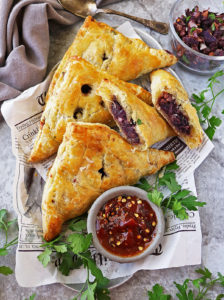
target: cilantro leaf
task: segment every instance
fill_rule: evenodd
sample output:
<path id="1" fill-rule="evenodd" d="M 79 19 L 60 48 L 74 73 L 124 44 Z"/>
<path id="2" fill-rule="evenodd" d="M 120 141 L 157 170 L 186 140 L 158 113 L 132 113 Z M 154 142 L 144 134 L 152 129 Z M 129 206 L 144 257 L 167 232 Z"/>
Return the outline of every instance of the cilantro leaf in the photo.
<path id="1" fill-rule="evenodd" d="M 186 22 L 188 22 L 190 20 L 191 16 L 187 16 L 186 18 Z"/>
<path id="2" fill-rule="evenodd" d="M 12 269 L 6 266 L 0 266 L 0 274 L 2 274 L 7 276 L 13 273 Z"/>
<path id="3" fill-rule="evenodd" d="M 83 235 L 81 234 L 75 233 L 70 235 L 69 235 L 67 239 L 67 242 L 70 243 L 71 250 L 76 254 L 87 251 L 90 246 L 92 242 L 92 234 Z"/>
<path id="4" fill-rule="evenodd" d="M 190 33 L 194 32 L 196 29 L 196 27 L 192 27 L 190 31 Z"/>
<path id="5" fill-rule="evenodd" d="M 95 292 L 97 300 L 110 300 L 110 296 L 109 295 L 110 293 L 108 289 L 104 288 L 99 288 L 97 287 Z"/>
<path id="6" fill-rule="evenodd" d="M 174 161 L 174 162 L 169 164 L 165 167 L 166 169 L 165 168 L 166 171 L 175 170 L 179 168 L 179 166 L 178 166 L 176 161 Z"/>
<path id="7" fill-rule="evenodd" d="M 97 284 L 96 282 L 92 283 L 89 283 L 87 288 L 85 292 L 82 293 L 81 300 L 87 300 L 85 299 L 91 300 L 95 300 L 95 292 Z"/>
<path id="8" fill-rule="evenodd" d="M 204 269 L 200 268 L 195 270 L 196 273 L 203 275 L 202 277 L 206 279 L 211 279 L 212 277 L 212 273 L 205 267 Z"/>
<path id="9" fill-rule="evenodd" d="M 147 178 L 141 178 L 139 181 L 140 183 L 134 185 L 134 186 L 142 189 L 146 191 L 147 192 L 151 191 L 153 187 L 150 185 L 146 179 Z"/>
<path id="10" fill-rule="evenodd" d="M 0 248 L 0 256 L 6 256 L 8 254 L 8 250 L 7 250 L 4 248 Z"/>
<path id="11" fill-rule="evenodd" d="M 216 18 L 215 14 L 214 13 L 210 13 L 208 16 L 210 19 L 215 20 Z"/>
<path id="12" fill-rule="evenodd" d="M 143 124 L 141 120 L 139 119 L 137 119 L 137 124 L 139 125 Z"/>
<path id="13" fill-rule="evenodd" d="M 74 258 L 74 254 L 67 252 L 65 253 L 63 253 L 61 257 L 62 261 L 59 267 L 59 270 L 63 275 L 68 276 L 70 271 L 74 269 L 76 269 L 80 268 L 82 264 L 82 260 L 79 258 L 78 257 L 75 261 Z"/>
<path id="14" fill-rule="evenodd" d="M 211 125 L 213 127 L 219 127 L 221 125 L 222 121 L 220 118 L 213 116 L 209 119 L 210 126 Z"/>
<path id="15" fill-rule="evenodd" d="M 221 285 L 224 286 L 224 275 L 222 275 L 219 271 L 218 274 L 218 278 Z"/>
<path id="16" fill-rule="evenodd" d="M 148 196 L 149 200 L 155 204 L 160 207 L 161 205 L 161 203 L 164 197 L 162 193 L 155 189 L 153 191 L 148 193 Z"/>
<path id="17" fill-rule="evenodd" d="M 52 251 L 51 249 L 47 247 L 43 252 L 44 253 L 42 253 L 37 257 L 40 262 L 41 262 L 44 267 L 46 267 L 50 261 L 51 259 L 51 255 Z"/>
<path id="18" fill-rule="evenodd" d="M 149 300 L 169 300 L 171 299 L 171 295 L 165 294 L 164 295 L 163 288 L 161 285 L 157 284 L 153 286 L 152 291 L 148 291 Z"/>
<path id="19" fill-rule="evenodd" d="M 223 109 L 221 113 L 224 114 L 224 110 Z"/>
<path id="20" fill-rule="evenodd" d="M 166 172 L 162 178 L 159 178 L 159 185 L 166 186 L 167 186 L 169 190 L 173 193 L 174 193 L 180 190 L 181 188 L 181 186 L 177 183 L 176 178 L 176 177 L 175 173 L 171 172 L 167 172 L 167 174 Z"/>
<path id="21" fill-rule="evenodd" d="M 224 298 L 224 294 L 219 294 L 216 298 L 216 300 L 219 300 Z"/>
<path id="22" fill-rule="evenodd" d="M 93 259 L 91 258 L 90 253 L 83 253 L 80 255 L 79 256 L 83 258 L 85 262 L 84 265 L 87 265 L 93 276 L 96 278 L 97 282 L 97 286 L 101 288 L 103 288 L 107 286 L 109 282 L 109 280 L 105 277 L 103 276 L 102 272 L 96 265 Z"/>
<path id="23" fill-rule="evenodd" d="M 64 253 L 67 252 L 67 246 L 64 244 L 60 244 L 62 245 L 54 245 L 54 249 L 58 252 L 60 253 Z"/>
<path id="24" fill-rule="evenodd" d="M 87 220 L 85 219 L 86 220 L 82 219 L 84 220 L 80 220 L 74 223 L 71 223 L 69 226 L 69 228 L 70 230 L 79 232 L 84 231 L 87 229 Z"/>
<path id="25" fill-rule="evenodd" d="M 34 294 L 32 294 L 29 298 L 29 299 L 26 298 L 25 300 L 34 300 L 34 299 L 36 296 L 35 292 Z"/>
<path id="26" fill-rule="evenodd" d="M 3 221 L 7 214 L 7 210 L 5 209 L 1 209 L 0 212 L 0 222 L 4 222 Z"/>
<path id="27" fill-rule="evenodd" d="M 213 139 L 215 132 L 215 128 L 210 126 L 205 130 L 205 132 L 211 141 Z"/>

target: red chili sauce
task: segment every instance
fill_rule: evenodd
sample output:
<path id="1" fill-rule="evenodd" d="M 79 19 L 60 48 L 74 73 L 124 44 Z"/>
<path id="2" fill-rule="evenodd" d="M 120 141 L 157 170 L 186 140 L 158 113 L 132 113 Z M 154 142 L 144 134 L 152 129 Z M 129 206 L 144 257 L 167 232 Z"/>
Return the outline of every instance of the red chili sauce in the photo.
<path id="1" fill-rule="evenodd" d="M 125 257 L 134 256 L 144 251 L 150 244 L 155 235 L 154 233 L 157 223 L 156 214 L 148 202 L 140 199 L 135 196 L 121 195 L 123 196 L 118 196 L 108 201 L 100 210 L 97 216 L 96 225 L 96 231 L 98 239 L 104 248 L 111 253 L 118 256 Z"/>

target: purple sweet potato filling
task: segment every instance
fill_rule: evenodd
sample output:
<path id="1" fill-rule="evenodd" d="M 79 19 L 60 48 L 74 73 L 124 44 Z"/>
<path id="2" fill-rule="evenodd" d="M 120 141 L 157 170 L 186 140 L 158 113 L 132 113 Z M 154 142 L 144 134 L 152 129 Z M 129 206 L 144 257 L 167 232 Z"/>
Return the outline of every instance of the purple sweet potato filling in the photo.
<path id="1" fill-rule="evenodd" d="M 117 100 L 116 96 L 113 96 L 112 101 L 111 108 L 111 112 L 115 120 L 119 125 L 119 126 L 127 139 L 131 144 L 139 144 L 140 142 L 139 136 L 138 135 L 135 129 L 136 124 L 135 124 L 133 120 L 128 120 L 127 115 L 125 111 L 122 106 L 121 106 Z"/>
<path id="2" fill-rule="evenodd" d="M 175 127 L 178 132 L 189 135 L 190 133 L 190 128 L 189 121 L 188 117 L 184 115 L 182 111 L 180 109 L 174 97 L 170 94 L 166 92 L 163 92 L 159 98 L 158 100 L 158 104 L 162 110 L 163 111 L 164 111 L 171 124 Z"/>

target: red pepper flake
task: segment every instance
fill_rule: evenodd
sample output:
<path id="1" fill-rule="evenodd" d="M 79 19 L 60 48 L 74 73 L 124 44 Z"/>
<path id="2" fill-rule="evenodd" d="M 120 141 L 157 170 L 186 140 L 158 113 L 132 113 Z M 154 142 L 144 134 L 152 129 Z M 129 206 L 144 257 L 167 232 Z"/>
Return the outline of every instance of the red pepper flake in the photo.
<path id="1" fill-rule="evenodd" d="M 110 200 L 102 207 L 97 216 L 96 225 L 98 238 L 103 247 L 110 252 L 121 257 L 128 257 L 133 256 L 145 250 L 150 244 L 154 236 L 154 232 L 157 223 L 157 219 L 154 211 L 147 201 L 140 199 L 135 196 L 121 195 Z"/>

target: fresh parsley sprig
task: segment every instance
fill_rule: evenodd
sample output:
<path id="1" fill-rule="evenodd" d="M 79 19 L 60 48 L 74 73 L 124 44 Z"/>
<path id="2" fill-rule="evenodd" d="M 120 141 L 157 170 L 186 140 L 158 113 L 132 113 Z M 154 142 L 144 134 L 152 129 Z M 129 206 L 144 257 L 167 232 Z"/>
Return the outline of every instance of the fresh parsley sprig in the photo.
<path id="1" fill-rule="evenodd" d="M 176 175 L 173 171 L 179 168 L 176 162 L 175 162 L 165 167 L 161 172 L 157 173 L 155 183 L 151 186 L 145 178 L 140 179 L 140 183 L 134 185 L 148 192 L 148 197 L 150 201 L 151 201 L 164 210 L 164 213 L 169 209 L 173 211 L 177 218 L 183 220 L 188 218 L 187 210 L 196 211 L 198 207 L 202 207 L 207 203 L 203 202 L 197 201 L 197 197 L 193 196 L 189 190 L 181 188 L 176 179 Z M 161 187 L 166 187 L 169 189 L 170 193 L 169 197 L 164 197 L 164 195 L 161 191 Z"/>
<path id="2" fill-rule="evenodd" d="M 216 278 L 213 277 L 211 272 L 206 268 L 201 268 L 194 271 L 202 276 L 196 279 L 185 279 L 183 283 L 184 284 L 180 284 L 175 282 L 174 283 L 178 291 L 176 295 L 179 300 L 201 300 L 206 299 L 205 296 L 207 295 L 208 291 L 212 289 L 216 284 L 220 285 L 224 287 L 224 276 L 220 273 L 218 273 Z M 149 300 L 168 300 L 172 299 L 171 295 L 164 294 L 164 289 L 161 285 L 157 284 L 153 286 L 152 291 L 148 291 Z M 224 294 L 218 294 L 215 300 L 219 300 L 224 298 Z"/>
<path id="3" fill-rule="evenodd" d="M 106 287 L 110 281 L 105 277 L 103 276 L 102 272 L 96 265 L 95 261 L 91 257 L 91 253 L 89 248 L 92 243 L 92 234 L 86 234 L 86 218 L 78 217 L 69 222 L 68 228 L 73 232 L 67 236 L 63 233 L 54 240 L 50 242 L 47 242 L 42 245 L 45 249 L 43 253 L 38 256 L 38 259 L 43 265 L 45 267 L 50 263 L 52 256 L 53 252 L 56 252 L 57 257 L 61 260 L 61 264 L 57 266 L 59 271 L 64 275 L 68 276 L 71 270 L 78 269 L 82 266 L 86 269 L 87 273 L 87 278 L 79 294 L 71 300 L 77 300 L 80 295 L 82 300 L 88 299 L 89 300 L 99 299 L 100 300 L 110 300 L 109 291 Z M 95 280 L 91 282 L 89 278 L 91 273 L 95 278 Z"/>
<path id="4" fill-rule="evenodd" d="M 0 248 L 0 256 L 5 256 L 10 252 L 8 252 L 10 248 L 18 242 L 18 237 L 15 238 L 9 242 L 8 239 L 8 232 L 11 226 L 17 222 L 17 219 L 10 220 L 9 221 L 7 217 L 8 213 L 9 212 L 5 209 L 1 209 L 0 212 L 0 228 L 3 232 L 5 235 L 5 240 L 2 248 Z M 0 266 L 0 274 L 7 275 L 5 276 L 12 274 L 13 272 L 14 271 L 10 268 L 6 266 Z"/>
<path id="5" fill-rule="evenodd" d="M 214 136 L 216 129 L 221 125 L 222 121 L 220 118 L 214 115 L 211 115 L 214 104 L 217 97 L 223 93 L 224 93 L 224 89 L 221 89 L 219 92 L 215 93 L 214 89 L 214 85 L 220 83 L 220 81 L 216 78 L 218 78 L 224 75 L 224 70 L 220 70 L 222 71 L 217 71 L 213 76 L 208 79 L 208 85 L 206 89 L 204 90 L 199 94 L 198 95 L 194 94 L 192 96 L 194 100 L 193 106 L 194 106 L 198 114 L 200 123 L 205 126 L 205 132 L 209 138 L 210 139 L 212 140 Z M 207 100 L 206 95 L 207 93 L 211 93 L 212 96 L 211 99 Z M 224 114 L 224 110 L 223 109 L 222 114 Z"/>

